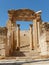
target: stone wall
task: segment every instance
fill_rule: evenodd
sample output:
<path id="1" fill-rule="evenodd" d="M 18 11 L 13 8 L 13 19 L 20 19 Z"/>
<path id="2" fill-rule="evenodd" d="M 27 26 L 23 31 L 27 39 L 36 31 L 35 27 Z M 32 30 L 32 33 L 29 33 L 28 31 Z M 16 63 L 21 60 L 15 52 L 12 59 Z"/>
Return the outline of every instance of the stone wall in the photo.
<path id="1" fill-rule="evenodd" d="M 47 49 L 49 52 L 49 23 L 47 22 L 46 21 L 43 25 L 44 30 L 46 38 L 45 42 L 47 43 Z"/>
<path id="2" fill-rule="evenodd" d="M 0 27 L 0 56 L 5 56 L 5 54 L 6 44 L 7 38 L 6 37 L 7 31 L 6 27 Z"/>
<path id="3" fill-rule="evenodd" d="M 29 50 L 30 40 L 30 34 L 29 30 L 22 30 L 24 31 L 20 31 L 20 47 L 27 50 L 28 48 Z"/>
<path id="4" fill-rule="evenodd" d="M 47 55 L 49 50 L 49 23 L 47 22 L 42 22 L 42 26 L 40 39 L 40 42 L 41 46 L 40 44 L 41 52 L 42 52 L 41 55 Z"/>

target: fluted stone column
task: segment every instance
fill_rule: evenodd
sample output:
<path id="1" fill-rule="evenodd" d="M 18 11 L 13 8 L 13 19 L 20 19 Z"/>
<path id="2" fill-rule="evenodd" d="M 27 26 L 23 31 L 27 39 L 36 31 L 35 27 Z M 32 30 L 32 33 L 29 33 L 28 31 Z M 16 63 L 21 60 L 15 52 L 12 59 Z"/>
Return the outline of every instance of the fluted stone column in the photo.
<path id="1" fill-rule="evenodd" d="M 20 50 L 20 26 L 21 25 L 17 24 L 17 50 Z"/>
<path id="2" fill-rule="evenodd" d="M 34 49 L 37 50 L 37 46 L 38 40 L 38 36 L 37 31 L 38 33 L 37 26 L 37 20 L 35 18 L 33 21 L 33 39 Z"/>
<path id="3" fill-rule="evenodd" d="M 30 49 L 33 50 L 34 49 L 33 42 L 33 24 L 30 24 Z"/>

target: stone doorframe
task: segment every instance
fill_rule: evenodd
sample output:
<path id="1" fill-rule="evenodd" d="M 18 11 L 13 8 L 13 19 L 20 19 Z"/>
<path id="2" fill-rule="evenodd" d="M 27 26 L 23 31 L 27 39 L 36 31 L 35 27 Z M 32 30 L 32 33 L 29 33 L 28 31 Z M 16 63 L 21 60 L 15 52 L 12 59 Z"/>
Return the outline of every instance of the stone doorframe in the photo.
<path id="1" fill-rule="evenodd" d="M 33 21 L 33 43 L 34 49 L 37 49 L 37 45 L 39 42 L 40 30 L 39 32 L 41 20 L 41 11 L 35 12 L 33 10 L 27 9 L 20 9 L 18 10 L 9 10 L 8 13 L 9 18 L 7 24 L 7 30 L 8 28 L 7 37 L 7 49 L 5 50 L 9 50 L 8 51 L 6 55 L 9 55 L 13 53 L 15 49 L 15 44 L 17 44 L 13 42 L 18 40 L 14 39 L 16 37 L 13 37 L 17 34 L 15 33 L 16 31 L 16 21 Z M 18 25 L 18 27 L 19 27 L 19 26 Z M 30 28 L 30 30 L 31 30 L 31 29 Z"/>

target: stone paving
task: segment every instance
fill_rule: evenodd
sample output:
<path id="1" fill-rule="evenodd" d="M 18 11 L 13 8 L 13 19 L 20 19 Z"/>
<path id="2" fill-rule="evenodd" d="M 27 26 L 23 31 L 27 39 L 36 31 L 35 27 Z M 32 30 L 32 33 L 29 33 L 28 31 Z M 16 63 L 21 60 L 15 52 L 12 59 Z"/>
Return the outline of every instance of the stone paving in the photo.
<path id="1" fill-rule="evenodd" d="M 8 57 L 1 59 L 0 60 L 0 65 L 5 65 L 3 64 L 8 65 L 39 65 L 43 64 L 44 65 L 48 65 L 49 63 L 49 58 L 46 58 L 40 57 L 39 53 L 41 52 L 38 50 L 39 51 L 35 50 L 29 50 L 29 48 L 24 48 L 24 47 L 19 50 L 21 51 L 16 51 L 13 55 L 13 56 Z M 28 45 L 28 47 L 29 47 L 29 46 Z"/>
<path id="2" fill-rule="evenodd" d="M 13 59 L 14 60 L 2 60 L 0 61 L 0 65 L 49 65 L 49 59 L 41 60 L 31 60 L 33 61 L 29 60 L 25 61 L 27 60 L 23 61 L 25 60 L 21 61 L 17 61 Z"/>
<path id="3" fill-rule="evenodd" d="M 17 54 L 17 57 L 12 56 L 14 57 L 10 57 L 0 60 L 0 65 L 49 65 L 49 58 L 43 58 L 39 57 L 38 53 L 35 51 L 31 51 L 31 52 L 26 50 L 24 53 L 26 55 L 24 56 L 21 55 L 22 53 L 18 52 Z M 20 54 L 20 56 L 18 56 L 19 54 Z M 22 51 L 21 50 L 21 52 L 22 52 Z M 32 53 L 33 53 L 33 54 L 32 55 Z M 28 56 L 27 57 L 27 55 L 28 55 Z"/>

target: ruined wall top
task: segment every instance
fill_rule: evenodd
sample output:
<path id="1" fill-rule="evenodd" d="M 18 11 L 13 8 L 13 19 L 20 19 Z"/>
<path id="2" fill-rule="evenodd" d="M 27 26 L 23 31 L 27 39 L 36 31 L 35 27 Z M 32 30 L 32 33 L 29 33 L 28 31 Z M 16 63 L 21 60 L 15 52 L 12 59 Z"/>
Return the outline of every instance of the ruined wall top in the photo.
<path id="1" fill-rule="evenodd" d="M 42 22 L 42 28 L 46 29 L 44 30 L 49 30 L 49 22 Z"/>
<path id="2" fill-rule="evenodd" d="M 0 27 L 0 34 L 2 35 L 6 35 L 7 33 L 7 28 L 5 27 Z"/>
<path id="3" fill-rule="evenodd" d="M 49 32 L 49 22 L 42 22 L 42 26 L 41 33 Z"/>

